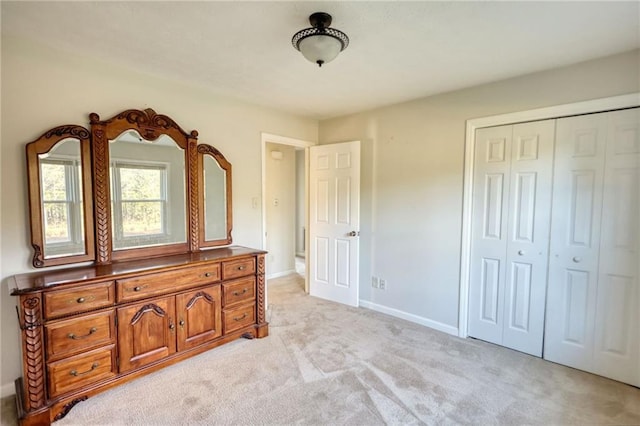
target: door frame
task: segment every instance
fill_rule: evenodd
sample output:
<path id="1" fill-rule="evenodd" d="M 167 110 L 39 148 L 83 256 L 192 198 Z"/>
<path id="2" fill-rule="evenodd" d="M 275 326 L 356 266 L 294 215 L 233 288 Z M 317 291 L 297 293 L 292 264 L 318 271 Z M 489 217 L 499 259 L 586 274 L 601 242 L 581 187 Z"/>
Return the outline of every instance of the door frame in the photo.
<path id="1" fill-rule="evenodd" d="M 471 250 L 472 196 L 474 165 L 475 139 L 475 131 L 480 128 L 557 118 L 640 106 L 640 92 L 630 94 L 584 101 L 530 110 L 471 119 L 466 121 L 464 160 L 463 196 L 462 225 L 460 276 L 458 336 L 462 338 L 468 337 L 469 294 Z"/>
<path id="2" fill-rule="evenodd" d="M 298 148 L 304 148 L 305 152 L 305 180 L 304 184 L 305 190 L 305 228 L 308 233 L 309 224 L 309 148 L 319 143 L 269 133 L 261 132 L 261 228 L 262 250 L 266 249 L 267 238 L 266 237 L 267 220 L 266 209 L 266 158 L 267 154 L 266 143 L 273 143 L 291 146 Z M 305 292 L 309 293 L 309 282 L 308 278 L 309 274 L 308 256 L 305 256 Z M 309 253 L 308 239 L 305 239 L 305 253 Z"/>

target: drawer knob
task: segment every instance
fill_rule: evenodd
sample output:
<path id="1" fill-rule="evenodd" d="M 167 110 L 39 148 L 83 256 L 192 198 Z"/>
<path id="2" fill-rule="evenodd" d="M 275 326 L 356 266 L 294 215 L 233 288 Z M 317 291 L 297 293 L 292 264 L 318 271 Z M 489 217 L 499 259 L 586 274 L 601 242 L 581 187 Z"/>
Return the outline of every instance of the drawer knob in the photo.
<path id="1" fill-rule="evenodd" d="M 211 277 L 212 275 L 212 273 L 208 272 L 207 272 L 203 275 L 206 277 Z"/>
<path id="2" fill-rule="evenodd" d="M 185 322 L 182 318 L 179 322 L 179 324 L 182 328 L 183 326 L 184 328 Z"/>
<path id="3" fill-rule="evenodd" d="M 95 295 L 92 295 L 84 297 L 80 297 L 76 299 L 68 299 L 67 304 L 71 305 L 75 303 L 80 304 L 93 301 L 96 299 Z"/>
<path id="4" fill-rule="evenodd" d="M 79 376 L 87 374 L 99 367 L 99 363 L 95 362 L 94 362 L 89 370 L 88 370 L 84 372 L 80 372 L 80 373 L 76 370 L 72 370 L 70 371 L 70 375 L 75 376 Z"/>
<path id="5" fill-rule="evenodd" d="M 171 323 L 170 322 L 169 329 L 173 331 L 175 328 L 175 324 Z"/>
<path id="6" fill-rule="evenodd" d="M 237 267 L 237 270 L 241 271 L 245 269 L 246 267 L 245 265 L 241 265 Z"/>
<path id="7" fill-rule="evenodd" d="M 148 287 L 148 285 L 144 285 L 140 286 L 136 286 L 131 289 L 132 290 L 135 292 L 138 292 Z"/>
<path id="8" fill-rule="evenodd" d="M 244 288 L 242 292 L 234 291 L 233 295 L 235 296 L 239 296 L 244 294 L 248 291 L 247 288 Z"/>
<path id="9" fill-rule="evenodd" d="M 240 321 L 247 317 L 247 313 L 245 313 L 240 317 L 236 317 L 235 316 L 234 321 Z"/>
<path id="10" fill-rule="evenodd" d="M 88 337 L 97 331 L 97 328 L 95 327 L 90 328 L 90 329 L 88 334 L 82 336 L 78 336 L 73 333 L 69 333 L 68 336 L 68 338 L 75 340 L 79 340 Z"/>

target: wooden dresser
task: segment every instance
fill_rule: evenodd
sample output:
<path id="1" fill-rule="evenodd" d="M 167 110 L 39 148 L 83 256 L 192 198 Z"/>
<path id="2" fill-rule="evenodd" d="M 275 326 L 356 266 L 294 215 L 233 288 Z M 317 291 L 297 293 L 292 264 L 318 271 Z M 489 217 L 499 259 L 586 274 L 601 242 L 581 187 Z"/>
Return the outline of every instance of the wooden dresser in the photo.
<path id="1" fill-rule="evenodd" d="M 65 416 L 71 408 L 95 394 L 240 337 L 250 338 L 267 336 L 268 330 L 265 315 L 265 252 L 237 246 L 233 246 L 197 252 L 24 274 L 11 277 L 12 294 L 18 298 L 18 313 L 22 339 L 23 377 L 16 380 L 19 415 L 22 424 L 48 424 Z"/>

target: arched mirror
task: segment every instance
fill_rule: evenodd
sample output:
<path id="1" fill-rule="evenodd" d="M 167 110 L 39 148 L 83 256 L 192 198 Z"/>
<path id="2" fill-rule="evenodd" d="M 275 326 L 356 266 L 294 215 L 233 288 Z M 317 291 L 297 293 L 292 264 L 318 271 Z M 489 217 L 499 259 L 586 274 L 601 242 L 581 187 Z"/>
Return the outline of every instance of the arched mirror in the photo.
<path id="1" fill-rule="evenodd" d="M 96 212 L 97 263 L 108 263 L 112 261 L 182 253 L 197 249 L 195 234 L 197 226 L 190 218 L 196 216 L 198 207 L 190 190 L 191 177 L 194 173 L 197 132 L 186 133 L 169 117 L 155 113 L 151 108 L 144 110 L 127 110 L 106 121 L 101 121 L 96 113 L 90 114 L 92 135 L 94 166 L 94 188 Z"/>
<path id="2" fill-rule="evenodd" d="M 199 208 L 200 239 L 199 243 L 200 247 L 210 247 L 230 244 L 232 240 L 231 233 L 232 228 L 231 197 L 232 192 L 231 183 L 231 165 L 219 151 L 211 146 L 204 144 L 198 146 L 198 194 L 200 209 Z"/>
<path id="3" fill-rule="evenodd" d="M 127 130 L 109 142 L 112 237 L 112 247 L 114 251 L 183 243 L 187 242 L 186 163 L 185 151 L 170 136 L 163 134 L 153 141 L 147 141 L 135 130 Z"/>
<path id="4" fill-rule="evenodd" d="M 37 267 L 50 266 L 94 260 L 93 215 L 89 136 L 89 131 L 81 126 L 70 125 L 57 127 L 47 132 L 35 141 L 27 145 L 27 166 L 28 170 L 32 244 L 34 248 L 33 266 Z"/>

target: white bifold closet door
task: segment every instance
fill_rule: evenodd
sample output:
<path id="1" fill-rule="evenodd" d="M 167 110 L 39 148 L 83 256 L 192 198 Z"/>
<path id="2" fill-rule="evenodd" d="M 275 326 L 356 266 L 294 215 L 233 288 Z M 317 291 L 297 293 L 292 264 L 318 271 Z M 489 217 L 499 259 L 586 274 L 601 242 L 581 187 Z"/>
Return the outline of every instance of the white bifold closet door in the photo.
<path id="1" fill-rule="evenodd" d="M 640 264 L 640 124 L 640 108 L 559 119 L 557 123 L 553 192 L 553 203 L 544 358 L 556 362 L 640 386 L 640 292 L 639 288 Z"/>
<path id="2" fill-rule="evenodd" d="M 472 238 L 470 276 L 469 319 L 469 335 L 484 340 L 538 356 L 542 356 L 548 252 L 548 246 L 555 119 L 535 122 L 481 129 L 476 130 L 472 211 Z"/>

